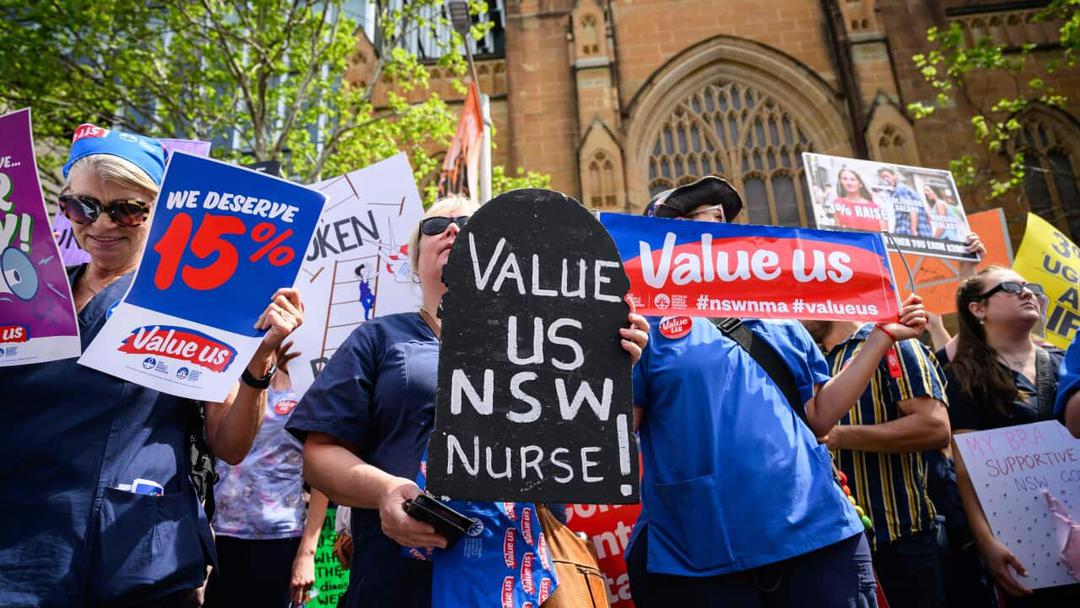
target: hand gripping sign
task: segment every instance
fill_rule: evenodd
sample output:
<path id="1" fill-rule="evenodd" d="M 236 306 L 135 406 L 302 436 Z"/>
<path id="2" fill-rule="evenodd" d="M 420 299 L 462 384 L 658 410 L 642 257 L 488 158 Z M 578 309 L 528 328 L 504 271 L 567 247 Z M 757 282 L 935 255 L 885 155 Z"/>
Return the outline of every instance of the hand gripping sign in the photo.
<path id="1" fill-rule="evenodd" d="M 442 301 L 442 334 L 434 431 L 429 442 L 428 490 L 462 500 L 607 503 L 636 503 L 638 494 L 638 459 L 632 429 L 630 358 L 620 345 L 618 329 L 627 325 L 628 306 L 623 299 L 629 284 L 608 233 L 580 204 L 562 194 L 548 190 L 522 189 L 504 194 L 483 205 L 457 237 L 442 275 L 448 290 Z"/>
<path id="2" fill-rule="evenodd" d="M 73 301 L 64 267 L 50 229 L 35 161 L 29 108 L 0 117 L 0 367 L 45 362 L 78 356 L 81 348 Z"/>
<path id="3" fill-rule="evenodd" d="M 631 296 L 639 313 L 659 316 L 682 315 L 716 317 L 885 321 L 897 319 L 899 304 L 885 247 L 879 234 L 687 221 L 603 213 L 599 217 L 616 242 L 631 283 Z"/>
<path id="4" fill-rule="evenodd" d="M 1045 421 L 1036 423 L 956 435 L 956 444 L 962 456 L 983 511 L 996 538 L 1013 552 L 1027 570 L 1027 577 L 1019 580 L 1027 587 L 1037 589 L 1076 583 L 1060 555 L 1062 547 L 1055 528 L 1054 517 L 1047 507 L 1043 491 L 1048 490 L 1074 515 L 1080 512 L 1080 440 L 1073 437 L 1059 421 Z"/>
<path id="5" fill-rule="evenodd" d="M 129 291 L 78 362 L 82 364 L 162 392 L 199 400 L 223 401 L 259 345 L 263 332 L 252 327 L 277 288 L 293 285 L 306 246 L 325 201 L 325 195 L 273 176 L 178 152 L 169 160 L 143 257 Z"/>

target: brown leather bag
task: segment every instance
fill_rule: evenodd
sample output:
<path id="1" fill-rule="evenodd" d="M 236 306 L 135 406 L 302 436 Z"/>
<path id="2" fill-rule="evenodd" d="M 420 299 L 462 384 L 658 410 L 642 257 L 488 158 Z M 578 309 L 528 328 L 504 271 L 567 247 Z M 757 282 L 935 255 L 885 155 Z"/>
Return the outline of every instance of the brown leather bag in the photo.
<path id="1" fill-rule="evenodd" d="M 546 505 L 537 505 L 537 514 L 545 537 L 548 550 L 559 584 L 554 593 L 542 604 L 542 608 L 610 608 L 605 579 L 598 566 L 595 550 L 590 542 L 583 540 L 556 518 Z"/>

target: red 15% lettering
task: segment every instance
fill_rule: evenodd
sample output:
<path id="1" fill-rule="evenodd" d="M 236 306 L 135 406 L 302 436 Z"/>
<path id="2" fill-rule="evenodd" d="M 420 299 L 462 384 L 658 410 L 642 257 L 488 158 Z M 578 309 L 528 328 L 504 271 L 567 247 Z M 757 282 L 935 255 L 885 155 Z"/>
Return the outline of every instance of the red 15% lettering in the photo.
<path id="1" fill-rule="evenodd" d="M 160 290 L 166 290 L 172 286 L 178 271 L 184 284 L 194 290 L 212 290 L 224 284 L 234 275 L 239 263 L 239 254 L 235 246 L 224 237 L 228 235 L 244 235 L 248 233 L 246 223 L 238 217 L 229 215 L 206 214 L 196 231 L 190 213 L 180 212 L 174 216 L 161 239 L 154 245 L 153 250 L 160 255 L 161 259 L 154 276 L 154 284 Z M 252 228 L 249 235 L 252 241 L 265 244 L 248 257 L 248 261 L 256 262 L 265 258 L 272 266 L 284 266 L 295 258 L 295 250 L 284 243 L 294 234 L 290 228 L 279 234 L 275 224 L 263 221 Z M 206 259 L 216 255 L 216 259 L 207 266 L 201 268 L 186 264 L 181 268 L 182 257 L 189 248 L 198 259 Z"/>

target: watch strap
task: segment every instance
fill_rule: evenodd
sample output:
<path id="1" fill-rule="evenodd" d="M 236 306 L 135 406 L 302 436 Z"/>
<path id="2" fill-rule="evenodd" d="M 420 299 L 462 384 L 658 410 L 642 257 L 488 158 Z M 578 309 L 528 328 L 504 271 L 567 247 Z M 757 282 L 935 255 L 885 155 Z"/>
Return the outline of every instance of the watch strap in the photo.
<path id="1" fill-rule="evenodd" d="M 266 375 L 261 378 L 257 378 L 251 374 L 247 367 L 244 368 L 241 376 L 241 380 L 250 387 L 261 390 L 269 387 L 271 381 L 277 370 L 276 364 L 271 364 L 271 365 Z"/>

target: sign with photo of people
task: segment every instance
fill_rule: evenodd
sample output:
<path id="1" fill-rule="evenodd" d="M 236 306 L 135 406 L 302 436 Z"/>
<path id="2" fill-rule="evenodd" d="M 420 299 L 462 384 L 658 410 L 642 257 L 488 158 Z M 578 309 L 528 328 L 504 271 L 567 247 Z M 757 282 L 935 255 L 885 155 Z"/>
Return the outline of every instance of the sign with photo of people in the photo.
<path id="1" fill-rule="evenodd" d="M 802 153 L 817 228 L 887 232 L 886 244 L 892 249 L 923 255 L 956 259 L 975 259 L 975 255 L 966 252 L 966 238 L 970 231 L 967 219 L 952 174 L 948 171 L 808 153 Z"/>

